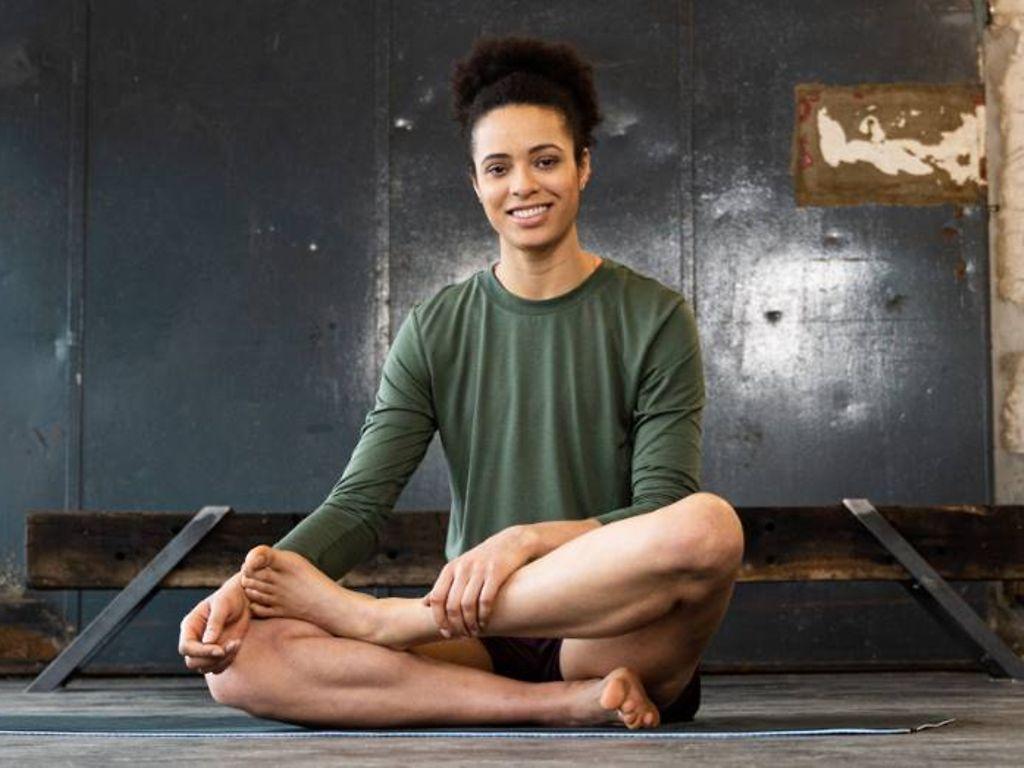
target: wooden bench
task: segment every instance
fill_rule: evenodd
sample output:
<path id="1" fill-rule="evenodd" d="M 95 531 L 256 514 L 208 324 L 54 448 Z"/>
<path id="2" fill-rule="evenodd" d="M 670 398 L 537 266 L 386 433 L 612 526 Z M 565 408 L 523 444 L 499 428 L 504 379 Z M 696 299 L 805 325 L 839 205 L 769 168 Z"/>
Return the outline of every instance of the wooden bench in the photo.
<path id="1" fill-rule="evenodd" d="M 881 506 L 876 509 L 864 500 L 845 500 L 845 505 L 813 507 L 748 507 L 738 509 L 747 540 L 740 582 L 884 580 L 903 582 L 928 608 L 942 617 L 951 628 L 970 637 L 982 651 L 982 660 L 995 670 L 1024 679 L 1024 664 L 942 580 L 1024 581 L 1024 506 Z M 194 517 L 194 512 L 116 511 L 37 511 L 27 514 L 27 586 L 36 589 L 93 589 L 126 587 L 184 529 Z M 406 511 L 393 514 L 383 532 L 381 546 L 368 561 L 345 576 L 342 583 L 352 588 L 381 587 L 428 588 L 444 564 L 443 554 L 448 515 L 447 511 Z M 252 545 L 277 541 L 304 517 L 304 513 L 257 513 L 229 513 L 164 577 L 147 588 L 215 588 L 236 571 Z M 1020 644 L 1020 636 L 1005 637 L 1010 645 Z M 115 632 L 117 624 L 109 622 L 105 632 Z M 873 527 L 863 513 L 874 517 Z"/>
<path id="2" fill-rule="evenodd" d="M 36 589 L 123 588 L 189 520 L 195 512 L 115 511 L 30 511 L 27 517 L 27 584 Z M 749 507 L 737 509 L 745 531 L 745 554 L 740 581 L 909 580 L 910 576 L 842 505 L 814 507 Z M 1024 580 L 1024 506 L 881 506 L 877 508 L 946 580 Z M 347 574 L 342 583 L 352 587 L 387 586 L 417 587 L 431 585 L 445 562 L 443 554 L 448 511 L 397 511 L 385 526 L 379 551 L 366 563 Z M 238 569 L 251 546 L 277 541 L 304 517 L 304 513 L 236 512 L 226 517 L 162 583 L 161 587 L 217 587 Z"/>

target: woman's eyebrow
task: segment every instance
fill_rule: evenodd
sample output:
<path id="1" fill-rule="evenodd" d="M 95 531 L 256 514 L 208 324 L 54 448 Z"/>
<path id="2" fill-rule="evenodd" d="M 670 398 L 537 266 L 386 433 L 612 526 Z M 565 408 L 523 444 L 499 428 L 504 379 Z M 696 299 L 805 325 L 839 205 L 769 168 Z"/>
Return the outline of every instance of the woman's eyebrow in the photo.
<path id="1" fill-rule="evenodd" d="M 552 148 L 560 150 L 562 149 L 559 145 L 552 143 L 547 143 L 545 144 L 541 144 L 530 148 L 529 153 L 533 153 L 542 149 Z M 483 158 L 482 163 L 494 158 L 508 158 L 511 156 L 506 153 L 492 153 Z"/>

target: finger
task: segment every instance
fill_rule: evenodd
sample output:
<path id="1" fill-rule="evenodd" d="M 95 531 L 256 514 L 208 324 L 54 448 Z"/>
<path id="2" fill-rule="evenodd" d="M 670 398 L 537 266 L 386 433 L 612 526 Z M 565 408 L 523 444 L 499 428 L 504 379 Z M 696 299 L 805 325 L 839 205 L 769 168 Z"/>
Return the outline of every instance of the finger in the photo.
<path id="1" fill-rule="evenodd" d="M 208 666 L 206 672 L 213 674 L 221 674 L 234 660 L 236 653 L 233 653 L 228 655 L 225 659 Z"/>
<path id="2" fill-rule="evenodd" d="M 219 645 L 211 643 L 204 643 L 199 640 L 199 634 L 205 621 L 203 612 L 197 606 L 197 610 L 190 614 L 182 621 L 179 639 L 178 652 L 183 656 L 192 656 L 206 658 L 223 657 L 224 649 Z"/>
<path id="3" fill-rule="evenodd" d="M 207 664 L 209 673 L 218 674 L 226 669 L 234 660 L 238 654 L 241 643 L 241 639 L 237 639 L 229 642 L 225 647 L 225 655 L 221 660 L 216 660 L 212 663 Z"/>
<path id="4" fill-rule="evenodd" d="M 203 600 L 181 620 L 179 627 L 179 637 L 178 650 L 180 654 L 184 655 L 186 646 L 191 642 L 199 642 L 199 637 L 205 626 L 209 611 L 208 601 Z"/>
<path id="5" fill-rule="evenodd" d="M 222 658 L 225 654 L 224 650 L 221 646 L 213 644 L 204 644 L 197 641 L 187 641 L 179 650 L 181 655 L 194 657 L 202 659 L 209 659 Z"/>
<path id="6" fill-rule="evenodd" d="M 450 629 L 445 611 L 445 607 L 453 578 L 451 569 L 445 566 L 429 596 L 430 603 L 435 623 L 443 635 L 450 638 Z"/>
<path id="7" fill-rule="evenodd" d="M 461 601 L 466 584 L 466 575 L 460 570 L 456 575 L 446 603 L 446 614 L 453 636 L 469 636 L 462 613 Z"/>
<path id="8" fill-rule="evenodd" d="M 474 572 L 467 584 L 461 601 L 462 615 L 469 633 L 474 636 L 479 633 L 478 620 L 478 606 L 480 593 L 484 583 L 483 573 Z"/>
<path id="9" fill-rule="evenodd" d="M 199 672 L 214 665 L 215 661 L 212 659 L 188 655 L 184 657 L 185 659 L 185 667 L 192 671 Z"/>
<path id="10" fill-rule="evenodd" d="M 221 645 L 213 643 L 205 643 L 195 640 L 187 640 L 180 646 L 179 651 L 183 657 L 186 655 L 204 658 L 218 658 L 223 657 L 225 653 L 224 649 Z"/>
<path id="11" fill-rule="evenodd" d="M 485 582 L 479 598 L 479 617 L 478 622 L 480 630 L 485 630 L 493 609 L 494 602 L 502 583 L 497 577 L 492 574 L 488 576 Z"/>
<path id="12" fill-rule="evenodd" d="M 221 606 L 221 601 L 211 603 L 209 616 L 206 623 L 206 627 L 202 637 L 202 643 L 215 643 L 219 636 L 225 620 L 224 614 L 224 610 Z"/>

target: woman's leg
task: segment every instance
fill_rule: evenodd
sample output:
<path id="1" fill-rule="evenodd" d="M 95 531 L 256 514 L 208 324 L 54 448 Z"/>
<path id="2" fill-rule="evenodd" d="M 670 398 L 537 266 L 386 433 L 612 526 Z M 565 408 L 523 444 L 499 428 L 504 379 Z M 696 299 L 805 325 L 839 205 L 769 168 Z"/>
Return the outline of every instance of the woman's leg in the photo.
<path id="1" fill-rule="evenodd" d="M 319 727 L 369 727 L 511 723 L 533 723 L 549 725 L 576 725 L 626 722 L 632 727 L 656 725 L 657 713 L 635 674 L 623 668 L 601 678 L 572 682 L 526 683 L 421 654 L 398 651 L 357 640 L 336 637 L 309 623 L 290 619 L 253 620 L 233 663 L 221 674 L 205 676 L 211 693 L 218 702 L 245 710 L 255 715 Z M 637 723 L 638 717 L 649 714 L 651 722 Z"/>

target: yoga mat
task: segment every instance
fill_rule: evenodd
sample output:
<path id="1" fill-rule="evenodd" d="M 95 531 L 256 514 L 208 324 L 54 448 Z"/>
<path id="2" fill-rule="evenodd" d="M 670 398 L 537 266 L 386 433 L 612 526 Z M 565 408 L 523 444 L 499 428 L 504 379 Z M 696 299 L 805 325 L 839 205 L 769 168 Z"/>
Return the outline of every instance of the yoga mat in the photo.
<path id="1" fill-rule="evenodd" d="M 654 729 L 629 730 L 624 727 L 547 728 L 543 727 L 460 727 L 332 730 L 311 728 L 235 714 L 201 716 L 65 714 L 0 715 L 0 735 L 25 735 L 58 737 L 163 738 L 524 738 L 600 738 L 714 740 L 910 734 L 947 725 L 955 718 L 907 724 L 905 714 L 884 725 L 877 724 L 878 717 L 814 718 L 810 720 L 792 717 L 778 719 L 748 718 L 745 725 L 734 717 L 665 725 Z M 839 719 L 846 724 L 830 722 Z"/>

